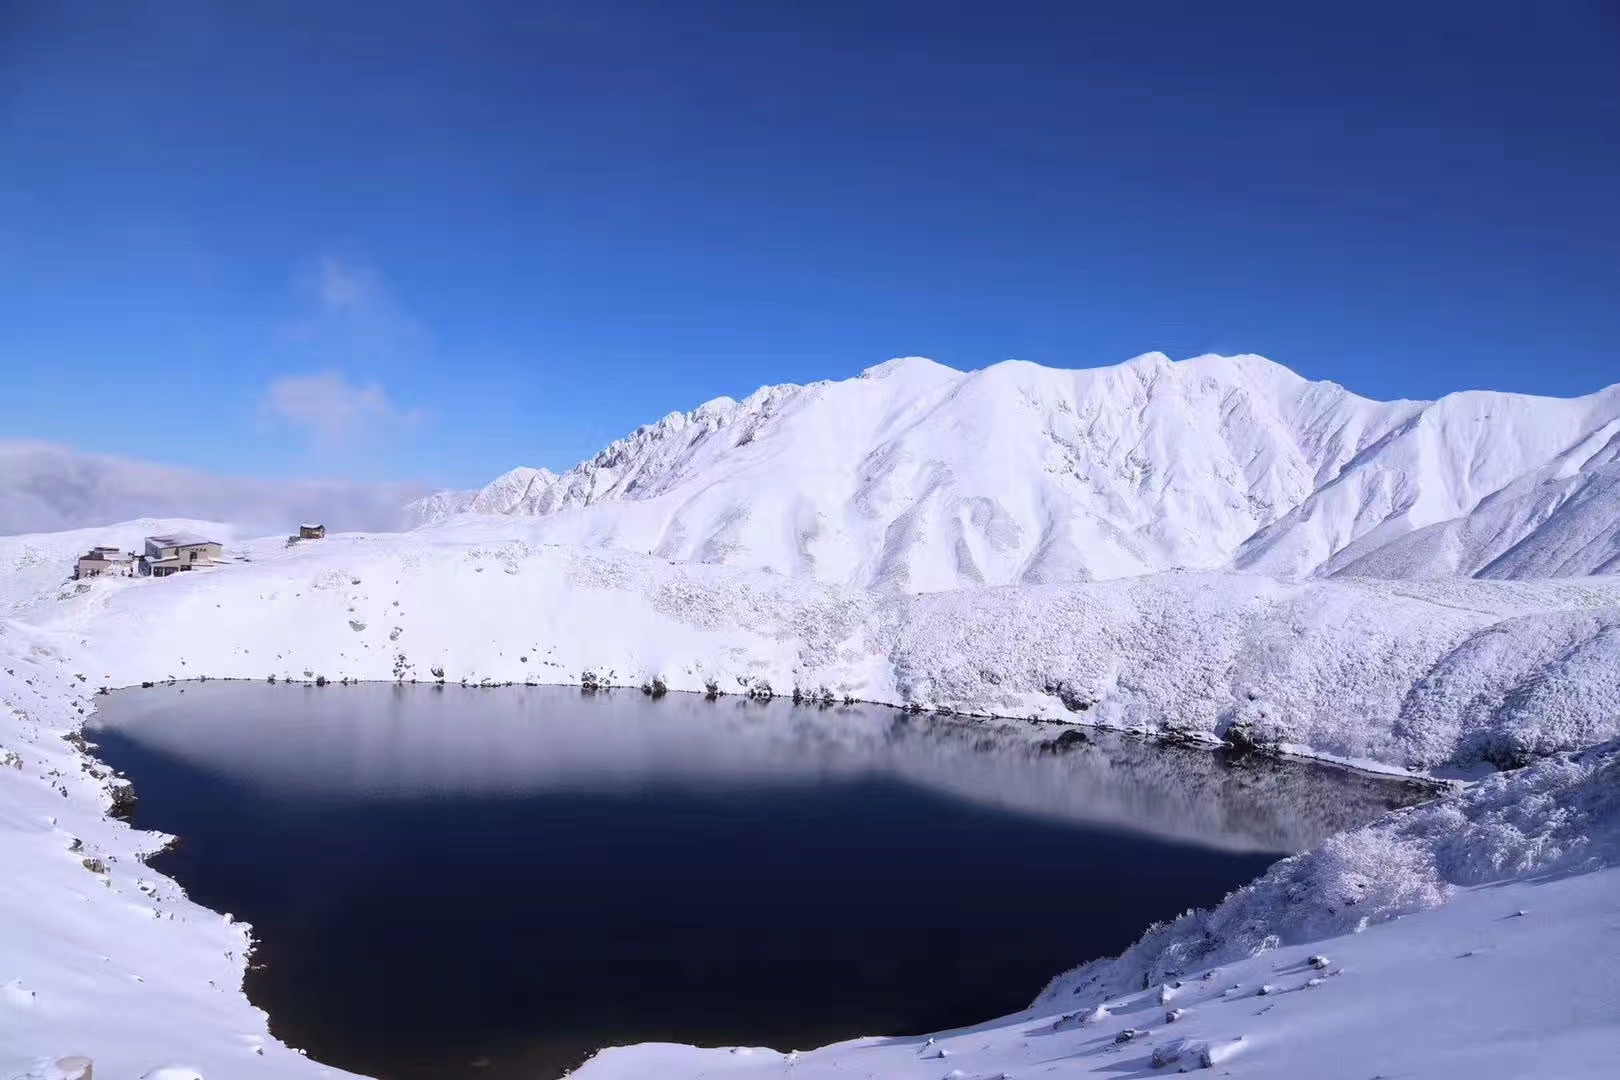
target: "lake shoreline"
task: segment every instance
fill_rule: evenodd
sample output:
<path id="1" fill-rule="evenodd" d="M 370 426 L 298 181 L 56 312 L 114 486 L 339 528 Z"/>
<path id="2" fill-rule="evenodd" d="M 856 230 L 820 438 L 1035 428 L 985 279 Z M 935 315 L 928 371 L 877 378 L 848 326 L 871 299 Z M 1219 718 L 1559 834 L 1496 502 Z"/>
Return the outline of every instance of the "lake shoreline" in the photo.
<path id="1" fill-rule="evenodd" d="M 291 937 L 267 883 L 231 887 L 217 860 L 227 849 L 233 866 L 247 853 L 268 881 L 322 881 L 305 905 L 338 885 L 354 868 L 301 869 L 308 844 L 353 851 L 355 859 L 395 866 L 389 854 L 460 868 L 442 881 L 472 884 L 482 872 L 476 862 L 460 866 L 444 832 L 473 839 L 490 834 L 489 826 L 457 825 L 459 800 L 483 791 L 527 812 L 501 821 L 500 886 L 493 883 L 477 892 L 486 898 L 516 888 L 522 894 L 546 890 L 524 883 L 549 856 L 520 838 L 532 831 L 561 838 L 565 833 L 542 826 L 548 804 L 577 787 L 617 808 L 605 818 L 591 818 L 585 806 L 568 809 L 568 836 L 598 819 L 609 834 L 584 848 L 626 852 L 606 865 L 570 862 L 566 879 L 576 884 L 553 890 L 543 924 L 530 924 L 529 935 L 553 918 L 589 938 L 588 913 L 599 903 L 575 910 L 563 899 L 584 881 L 613 881 L 625 870 L 673 858 L 686 841 L 657 823 L 682 820 L 695 811 L 707 830 L 734 837 L 710 840 L 681 858 L 683 876 L 718 846 L 727 858 L 701 874 L 708 897 L 694 909 L 727 928 L 749 926 L 748 910 L 768 910 L 814 939 L 817 916 L 791 915 L 802 889 L 747 899 L 770 882 L 771 858 L 730 882 L 731 865 L 803 843 L 794 810 L 782 822 L 790 832 L 777 838 L 769 823 L 812 790 L 847 790 L 834 804 L 815 814 L 817 888 L 851 889 L 876 900 L 897 889 L 926 889 L 904 904 L 907 928 L 864 929 L 858 920 L 821 945 L 796 944 L 822 961 L 795 977 L 726 971 L 724 938 L 707 946 L 691 945 L 716 971 L 708 993 L 730 984 L 777 989 L 747 996 L 765 1003 L 788 986 L 808 998 L 782 1010 L 810 1028 L 772 1040 L 741 1000 L 704 1011 L 731 1020 L 707 1038 L 724 1044 L 834 1041 L 872 1030 L 917 1031 L 968 1023 L 1027 1001 L 1051 977 L 1054 958 L 1106 955 L 1136 939 L 1143 916 L 1168 917 L 1190 905 L 1211 904 L 1277 859 L 1413 798 L 1405 783 L 1381 777 L 1354 780 L 1343 769 L 1255 757 L 1232 763 L 1202 746 L 1158 745 L 1131 734 L 1071 726 L 924 714 L 865 704 L 832 707 L 736 697 L 705 702 L 699 694 L 661 696 L 533 685 L 513 695 L 470 692 L 491 687 L 350 681 L 349 694 L 315 694 L 342 684 L 295 683 L 304 692 L 288 697 L 252 680 L 198 680 L 116 693 L 113 708 L 103 708 L 89 736 L 102 744 L 102 758 L 128 773 L 149 797 L 134 821 L 185 841 L 174 856 L 160 860 L 164 870 L 209 905 L 244 912 L 276 963 L 254 977 L 256 1003 L 269 1010 L 275 1028 L 329 1060 L 394 1076 L 403 1066 L 336 1051 L 309 1032 L 306 1017 L 313 1008 L 325 1024 L 344 1014 L 343 1000 L 365 998 L 383 1005 L 398 977 L 370 989 L 310 973 L 315 982 L 294 995 L 276 984 L 283 962 L 307 970 L 312 956 L 347 973 L 387 963 L 367 952 L 343 960 L 355 946 Z M 970 883 L 996 881 L 991 905 L 970 926 L 943 922 L 927 940 L 956 940 L 953 964 L 996 955 L 1000 976 L 969 979 L 960 986 L 986 999 L 951 1013 L 879 1014 L 840 1027 L 837 1018 L 872 995 L 908 1010 L 951 986 L 951 979 L 910 977 L 916 985 L 884 995 L 878 984 L 843 972 L 840 948 L 858 940 L 864 964 L 886 952 L 921 946 L 903 944 L 941 915 L 919 921 L 936 865 L 950 864 L 956 906 L 974 894 Z M 415 977 L 441 983 L 421 946 L 471 918 L 450 912 L 434 917 L 446 930 L 384 916 L 384 926 L 416 957 Z M 1243 860 L 1218 887 L 1154 902 L 1149 883 L 1188 873 L 1212 860 Z M 236 797 L 185 810 L 203 772 L 229 778 L 233 790 L 283 792 L 258 812 L 234 810 Z M 407 807 L 413 792 L 432 793 L 434 811 L 405 834 L 354 815 L 370 804 Z M 652 1038 L 704 1041 L 701 1027 L 660 1028 L 668 1007 L 650 1001 L 631 1011 L 652 1027 L 633 1027 L 600 1043 Z M 631 833 L 614 840 L 629 797 L 637 804 L 655 798 L 643 785 L 664 775 L 674 802 Z M 1057 863 L 1045 856 L 1028 865 L 990 854 L 1061 847 L 1059 829 L 1094 838 Z M 997 916 L 995 903 L 1015 902 L 1018 919 L 1034 918 L 1055 928 L 1037 940 L 1015 936 L 996 945 L 1013 910 Z M 927 855 L 940 830 L 992 828 L 956 851 Z M 568 982 L 570 1001 L 585 1001 L 599 962 L 582 956 Z M 851 806 L 868 804 L 862 827 L 823 851 Z M 839 874 L 852 853 L 889 837 L 877 846 L 888 854 L 862 868 Z M 742 782 L 757 810 L 728 802 L 703 809 Z M 320 829 L 284 852 L 282 834 L 303 835 L 305 814 L 317 813 Z M 896 963 L 898 970 L 924 972 L 935 950 Z M 655 935 L 633 951 L 658 956 L 668 935 Z M 318 1007 L 323 985 L 346 986 L 339 1000 Z M 678 895 L 649 903 L 665 914 L 683 909 Z M 557 967 L 561 943 L 545 948 L 546 968 Z M 813 988 L 831 980 L 842 992 L 824 999 Z M 669 985 L 672 975 L 615 978 Z M 1084 884 L 1104 878 L 1118 885 L 1099 894 Z M 537 1002 L 527 1012 L 555 1017 L 556 1007 Z M 1123 827 L 1133 839 L 1124 847 L 1108 838 Z M 1109 923 L 1103 912 L 1125 903 L 1121 919 Z M 479 980 L 499 989 L 501 977 L 492 970 Z M 387 889 L 388 896 L 410 892 L 405 880 Z M 602 747 L 581 757 L 577 739 Z M 920 799 L 937 809 L 900 811 Z M 491 948 L 461 943 L 470 953 L 487 956 Z M 1015 978 L 1008 965 L 1021 953 L 1024 964 Z M 504 926 L 523 920 L 483 913 Z M 471 1055 L 501 1060 L 488 1046 Z M 1091 945 L 1081 939 L 1114 927 Z M 1046 919 L 1036 914 L 1062 896 Z M 1139 903 L 1123 899 L 1149 887 Z M 412 1020 L 410 1030 L 424 1030 L 424 1019 Z"/>

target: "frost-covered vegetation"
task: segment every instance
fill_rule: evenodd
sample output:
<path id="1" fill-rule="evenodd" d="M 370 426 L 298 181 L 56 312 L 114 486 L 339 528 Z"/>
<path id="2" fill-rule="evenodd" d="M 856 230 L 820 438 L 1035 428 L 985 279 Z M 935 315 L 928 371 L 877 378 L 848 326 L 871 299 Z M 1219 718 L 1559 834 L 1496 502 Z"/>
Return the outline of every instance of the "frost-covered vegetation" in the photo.
<path id="1" fill-rule="evenodd" d="M 1514 772 L 1493 775 L 1450 797 L 1389 814 L 1370 825 L 1333 836 L 1311 851 L 1279 862 L 1259 880 L 1233 893 L 1214 911 L 1193 913 L 1153 929 L 1119 958 L 1091 962 L 1056 978 L 1038 999 L 1045 1002 L 1109 998 L 1273 949 L 1358 932 L 1384 921 L 1439 906 L 1461 889 L 1526 878 L 1544 881 L 1557 876 L 1598 871 L 1620 864 L 1620 740 L 1585 751 L 1559 755 Z M 1620 955 L 1620 941 L 1609 939 L 1603 946 Z"/>
<path id="2" fill-rule="evenodd" d="M 532 521 L 483 518 L 407 534 L 347 535 L 289 549 L 278 541 L 237 543 L 229 553 L 246 561 L 161 581 L 108 580 L 74 584 L 13 606 L 31 622 L 61 634 L 100 686 L 199 676 L 289 680 L 399 679 L 611 685 L 840 701 L 850 698 L 957 713 L 1061 719 L 1283 749 L 1384 767 L 1441 770 L 1511 765 L 1620 735 L 1620 577 L 1539 582 L 1323 580 L 1280 582 L 1255 575 L 1170 573 L 1113 581 L 886 595 L 754 570 L 678 563 L 616 550 L 567 548 L 535 542 Z M 36 560 L 45 538 L 0 540 L 0 560 L 21 550 Z"/>

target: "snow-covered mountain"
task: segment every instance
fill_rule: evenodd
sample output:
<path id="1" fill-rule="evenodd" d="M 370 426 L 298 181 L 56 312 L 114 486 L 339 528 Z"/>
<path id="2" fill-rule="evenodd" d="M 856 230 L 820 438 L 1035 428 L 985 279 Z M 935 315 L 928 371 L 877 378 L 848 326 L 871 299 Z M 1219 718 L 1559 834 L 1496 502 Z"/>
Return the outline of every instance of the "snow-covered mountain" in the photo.
<path id="1" fill-rule="evenodd" d="M 0 440 L 0 536 L 101 526 L 142 517 L 191 517 L 231 523 L 244 531 L 284 532 L 304 520 L 321 520 L 340 530 L 394 529 L 402 525 L 401 504 L 422 492 L 423 485 L 361 483 L 338 480 L 270 480 L 237 478 L 109 456 L 88 454 L 52 444 L 20 440 Z"/>
<path id="2" fill-rule="evenodd" d="M 643 427 L 560 476 L 536 469 L 517 469 L 478 492 L 443 492 L 408 507 L 412 520 L 429 524 L 463 512 L 543 516 L 546 537 L 561 542 L 629 548 L 677 560 L 756 566 L 856 586 L 925 591 L 977 584 L 1034 583 L 1119 577 L 1158 570 L 1238 568 L 1285 577 L 1343 573 L 1387 577 L 1580 575 L 1620 569 L 1620 384 L 1576 400 L 1469 391 L 1430 402 L 1368 400 L 1329 382 L 1312 382 L 1265 358 L 1204 356 L 1177 363 L 1155 352 L 1112 367 L 1063 371 L 1015 361 L 964 373 L 920 357 L 887 361 L 847 381 L 765 387 L 741 401 L 723 397 Z"/>
<path id="3" fill-rule="evenodd" d="M 481 489 L 440 491 L 411 503 L 406 507 L 407 518 L 414 523 L 426 521 L 437 522 L 462 513 L 511 515 L 529 513 L 525 507 L 558 480 L 557 474 L 542 468 L 518 467 L 499 477 Z"/>

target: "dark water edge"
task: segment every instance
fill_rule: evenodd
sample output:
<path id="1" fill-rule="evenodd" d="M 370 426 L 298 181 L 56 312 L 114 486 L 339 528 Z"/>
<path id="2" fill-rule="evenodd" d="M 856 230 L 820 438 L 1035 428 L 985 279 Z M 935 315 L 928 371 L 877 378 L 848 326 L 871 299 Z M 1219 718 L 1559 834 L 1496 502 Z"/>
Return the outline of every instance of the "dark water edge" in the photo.
<path id="1" fill-rule="evenodd" d="M 201 903 L 253 922 L 260 945 L 246 988 L 279 1037 L 338 1067 L 385 1078 L 557 1076 L 602 1046 L 650 1039 L 802 1048 L 863 1034 L 915 1033 L 971 1023 L 1023 1007 L 1058 969 L 1124 948 L 1151 922 L 1218 899 L 1283 855 L 1413 797 L 1407 788 L 1317 766 L 1263 761 L 1226 765 L 1208 751 L 1147 746 L 1125 737 L 1014 722 L 953 721 L 873 707 L 831 709 L 541 688 L 496 691 L 368 686 L 323 689 L 218 683 L 130 692 L 105 699 L 94 733 L 102 758 L 134 779 L 139 796 L 134 824 L 180 835 L 181 845 L 152 861 Z"/>

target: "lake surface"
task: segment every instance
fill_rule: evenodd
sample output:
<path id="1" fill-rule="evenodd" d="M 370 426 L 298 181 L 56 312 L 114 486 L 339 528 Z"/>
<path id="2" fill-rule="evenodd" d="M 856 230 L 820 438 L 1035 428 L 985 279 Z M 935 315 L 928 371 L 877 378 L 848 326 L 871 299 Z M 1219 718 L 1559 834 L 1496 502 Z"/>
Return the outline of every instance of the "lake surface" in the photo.
<path id="1" fill-rule="evenodd" d="M 176 834 L 181 845 L 152 861 L 201 903 L 253 923 L 260 945 L 246 988 L 279 1037 L 327 1063 L 386 1079 L 559 1076 L 601 1046 L 648 1040 L 803 1048 L 857 1035 L 916 1033 L 975 1022 L 1025 1006 L 1059 969 L 1125 948 L 1154 920 L 1214 902 L 1280 857 L 1415 797 L 1406 787 L 1304 763 L 1225 763 L 1215 754 L 1049 725 L 921 717 L 872 706 L 837 708 L 551 688 L 312 687 L 215 682 L 127 691 L 103 699 L 92 730 L 101 757 L 135 782 L 135 824 Z"/>

